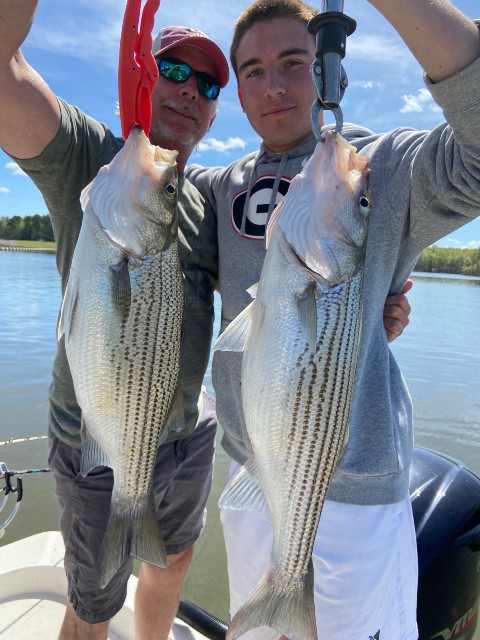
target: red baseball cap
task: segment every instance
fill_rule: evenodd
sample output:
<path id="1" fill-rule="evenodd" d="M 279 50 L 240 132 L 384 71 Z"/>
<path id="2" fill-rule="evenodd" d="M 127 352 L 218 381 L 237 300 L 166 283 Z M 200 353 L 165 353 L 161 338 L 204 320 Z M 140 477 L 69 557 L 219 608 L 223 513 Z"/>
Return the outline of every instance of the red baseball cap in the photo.
<path id="1" fill-rule="evenodd" d="M 221 88 L 225 87 L 229 79 L 229 68 L 228 63 L 221 49 L 201 31 L 187 27 L 179 26 L 170 26 L 162 29 L 153 41 L 152 50 L 154 57 L 158 57 L 167 51 L 175 47 L 186 45 L 196 47 L 203 51 L 212 61 L 216 70 L 216 79 Z"/>

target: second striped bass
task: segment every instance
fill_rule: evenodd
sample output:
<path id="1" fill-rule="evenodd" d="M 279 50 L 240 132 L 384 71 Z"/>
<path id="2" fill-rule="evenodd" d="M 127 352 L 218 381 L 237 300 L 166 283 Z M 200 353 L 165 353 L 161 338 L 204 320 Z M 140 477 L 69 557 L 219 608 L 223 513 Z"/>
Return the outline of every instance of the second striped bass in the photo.
<path id="1" fill-rule="evenodd" d="M 267 231 L 267 252 L 258 288 L 252 288 L 253 302 L 229 326 L 214 346 L 221 350 L 243 350 L 242 373 L 242 397 L 245 420 L 253 454 L 220 500 L 223 508 L 266 510 L 273 525 L 273 544 L 270 563 L 254 592 L 232 619 L 227 637 L 232 640 L 258 626 L 270 626 L 291 640 L 317 640 L 313 592 L 312 549 L 327 490 L 348 437 L 348 426 L 361 326 L 365 249 L 370 209 L 368 186 L 368 158 L 360 156 L 344 138 L 328 131 L 301 173 L 293 179 L 287 194 L 275 211 Z"/>

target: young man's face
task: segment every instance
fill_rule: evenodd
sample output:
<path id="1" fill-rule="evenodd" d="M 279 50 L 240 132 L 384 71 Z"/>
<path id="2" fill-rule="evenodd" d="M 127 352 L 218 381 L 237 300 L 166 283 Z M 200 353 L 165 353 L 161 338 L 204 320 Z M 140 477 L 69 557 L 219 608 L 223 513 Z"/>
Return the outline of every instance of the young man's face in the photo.
<path id="1" fill-rule="evenodd" d="M 151 142 L 163 147 L 190 153 L 196 145 L 208 131 L 215 117 L 216 111 L 216 101 L 207 98 L 198 92 L 197 79 L 193 74 L 186 82 L 177 83 L 160 76 L 152 97 L 152 121 L 150 133 Z M 162 57 L 174 59 L 188 64 L 194 69 L 208 74 L 215 77 L 215 68 L 209 57 L 199 49 L 191 46 L 179 46 L 167 51 Z"/>
<path id="2" fill-rule="evenodd" d="M 275 152 L 281 153 L 295 146 L 312 133 L 311 115 L 312 104 L 317 97 L 309 70 L 315 55 L 314 39 L 305 25 L 293 18 L 276 18 L 271 20 L 257 22 L 245 33 L 239 44 L 236 54 L 238 74 L 239 98 L 251 125 L 260 136 L 268 148 Z"/>

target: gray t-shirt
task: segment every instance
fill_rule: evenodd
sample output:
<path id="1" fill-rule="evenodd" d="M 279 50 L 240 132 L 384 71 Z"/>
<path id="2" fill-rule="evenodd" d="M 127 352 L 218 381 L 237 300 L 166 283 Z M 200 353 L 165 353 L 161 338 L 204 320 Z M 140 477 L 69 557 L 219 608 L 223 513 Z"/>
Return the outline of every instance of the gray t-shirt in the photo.
<path id="1" fill-rule="evenodd" d="M 83 215 L 79 200 L 81 191 L 96 175 L 102 166 L 109 163 L 125 142 L 114 135 L 106 126 L 88 117 L 78 109 L 59 99 L 61 111 L 61 123 L 58 133 L 41 155 L 34 159 L 16 160 L 23 170 L 32 178 L 44 197 L 51 219 L 57 244 L 56 259 L 64 293 L 75 245 L 81 225 Z M 216 219 L 198 191 L 181 173 L 179 179 L 179 250 L 182 268 L 185 278 L 185 318 L 180 367 L 180 381 L 184 399 L 185 427 L 181 432 L 172 423 L 167 441 L 184 437 L 194 429 L 198 418 L 198 402 L 204 375 L 208 363 L 214 318 L 213 295 L 217 279 L 217 242 Z M 49 396 L 50 403 L 49 426 L 60 439 L 76 447 L 80 447 L 80 425 L 81 411 L 76 401 L 70 372 L 62 339 L 58 344 Z"/>

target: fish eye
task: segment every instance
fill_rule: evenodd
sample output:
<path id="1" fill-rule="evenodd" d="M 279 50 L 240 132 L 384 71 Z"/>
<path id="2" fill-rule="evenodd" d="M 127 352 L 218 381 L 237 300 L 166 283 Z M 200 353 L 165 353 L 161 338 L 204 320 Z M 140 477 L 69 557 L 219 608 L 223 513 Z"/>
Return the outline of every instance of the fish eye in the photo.
<path id="1" fill-rule="evenodd" d="M 368 213 L 370 210 L 370 200 L 367 196 L 363 195 L 359 197 L 359 207 L 361 212 L 364 213 Z"/>
<path id="2" fill-rule="evenodd" d="M 176 197 L 177 191 L 175 184 L 171 182 L 167 182 L 164 186 L 164 190 L 167 196 L 167 197 L 172 198 Z"/>

